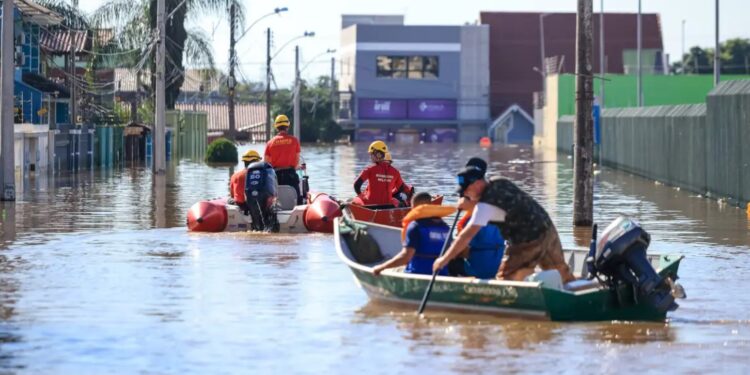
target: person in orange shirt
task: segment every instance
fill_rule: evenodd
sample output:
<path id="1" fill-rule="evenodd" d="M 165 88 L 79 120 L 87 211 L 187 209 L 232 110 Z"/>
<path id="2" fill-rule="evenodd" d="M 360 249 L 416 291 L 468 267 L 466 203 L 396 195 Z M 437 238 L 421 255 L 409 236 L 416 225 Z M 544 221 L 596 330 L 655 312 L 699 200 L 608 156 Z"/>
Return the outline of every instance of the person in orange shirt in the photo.
<path id="1" fill-rule="evenodd" d="M 259 153 L 253 150 L 248 150 L 242 157 L 241 159 L 244 164 L 244 168 L 241 169 L 233 174 L 230 179 L 230 199 L 229 203 L 238 205 L 243 211 L 247 211 L 245 192 L 245 183 L 247 171 L 247 168 L 250 164 L 261 160 Z"/>
<path id="2" fill-rule="evenodd" d="M 299 140 L 288 133 L 290 122 L 286 115 L 281 114 L 276 117 L 274 126 L 279 133 L 267 142 L 264 156 L 264 160 L 273 166 L 276 173 L 279 185 L 287 185 L 293 187 L 297 194 L 297 204 L 303 204 L 303 198 L 300 192 L 300 180 L 297 171 L 299 164 L 301 149 Z"/>
<path id="3" fill-rule="evenodd" d="M 381 141 L 375 141 L 369 146 L 368 150 L 371 160 L 374 164 L 366 168 L 359 176 L 354 184 L 354 190 L 358 196 L 351 203 L 362 205 L 389 206 L 398 206 L 399 202 L 393 197 L 404 191 L 405 185 L 398 170 L 385 161 L 385 156 L 388 151 L 387 145 Z M 368 183 L 364 192 L 360 191 L 365 181 Z"/>

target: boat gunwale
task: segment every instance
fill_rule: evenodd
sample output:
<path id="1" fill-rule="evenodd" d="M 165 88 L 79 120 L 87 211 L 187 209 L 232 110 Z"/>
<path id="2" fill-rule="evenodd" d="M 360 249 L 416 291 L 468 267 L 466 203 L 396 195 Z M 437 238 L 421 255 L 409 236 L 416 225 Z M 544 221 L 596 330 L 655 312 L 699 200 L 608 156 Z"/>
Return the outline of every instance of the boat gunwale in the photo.
<path id="1" fill-rule="evenodd" d="M 541 281 L 520 281 L 489 279 L 481 279 L 469 277 L 442 276 L 438 275 L 435 282 L 446 282 L 451 283 L 485 285 L 496 287 L 513 286 L 513 287 L 534 288 L 544 289 Z M 369 267 L 356 262 L 347 256 L 344 252 L 341 243 L 341 235 L 339 230 L 341 217 L 337 217 L 334 221 L 334 241 L 337 254 L 350 269 L 355 269 L 364 272 L 372 274 L 373 267 Z M 409 279 L 429 281 L 433 275 L 421 274 L 415 274 L 387 269 L 381 273 L 381 277 L 383 276 L 398 279 Z M 608 290 L 604 285 L 593 288 L 588 288 L 574 291 L 565 289 L 548 289 L 556 292 L 563 293 L 574 296 L 582 296 L 587 294 L 596 293 Z M 684 259 L 684 255 L 678 254 L 661 254 L 658 253 L 650 255 L 656 256 L 663 260 L 665 256 L 676 257 L 664 265 L 659 264 L 659 269 L 655 271 L 660 274 L 663 270 L 668 268 Z M 389 230 L 398 230 L 398 228 L 386 225 L 349 218 L 352 221 Z M 564 251 L 579 252 L 585 252 L 589 250 L 581 248 L 579 249 L 564 249 Z"/>

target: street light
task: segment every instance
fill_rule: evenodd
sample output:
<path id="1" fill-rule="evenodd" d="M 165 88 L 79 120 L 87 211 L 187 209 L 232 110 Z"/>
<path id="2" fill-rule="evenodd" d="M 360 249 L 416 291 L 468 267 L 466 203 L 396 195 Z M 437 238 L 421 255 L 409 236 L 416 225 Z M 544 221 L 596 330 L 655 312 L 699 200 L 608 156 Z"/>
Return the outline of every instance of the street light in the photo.
<path id="1" fill-rule="evenodd" d="M 283 49 L 294 41 L 304 38 L 309 37 L 314 37 L 316 32 L 312 31 L 305 31 L 303 34 L 292 38 L 285 43 L 280 47 L 277 50 L 275 54 L 271 56 L 271 60 L 273 60 Z"/>
<path id="2" fill-rule="evenodd" d="M 311 63 L 315 62 L 316 59 L 326 54 L 331 54 L 336 52 L 336 49 L 328 49 L 325 51 L 320 53 L 312 58 L 308 63 L 304 65 L 302 69 L 299 70 L 299 73 L 303 72 Z"/>
<path id="3" fill-rule="evenodd" d="M 282 13 L 283 12 L 287 12 L 289 8 L 285 7 L 278 7 L 273 10 L 273 11 L 262 16 L 256 20 L 242 32 L 242 33 L 235 41 L 235 42 L 239 42 L 250 30 L 253 26 L 254 26 L 260 21 L 270 16 Z"/>

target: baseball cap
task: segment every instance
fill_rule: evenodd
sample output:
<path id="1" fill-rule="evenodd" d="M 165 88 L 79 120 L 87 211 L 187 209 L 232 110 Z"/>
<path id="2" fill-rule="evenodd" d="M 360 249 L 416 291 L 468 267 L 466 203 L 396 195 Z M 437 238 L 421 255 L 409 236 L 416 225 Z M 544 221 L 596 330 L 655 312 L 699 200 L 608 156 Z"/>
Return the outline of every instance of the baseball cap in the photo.
<path id="1" fill-rule="evenodd" d="M 485 174 L 485 170 L 478 166 L 474 165 L 468 165 L 457 174 L 456 181 L 459 186 L 456 191 L 462 197 L 466 188 L 470 185 L 478 180 L 483 179 Z"/>

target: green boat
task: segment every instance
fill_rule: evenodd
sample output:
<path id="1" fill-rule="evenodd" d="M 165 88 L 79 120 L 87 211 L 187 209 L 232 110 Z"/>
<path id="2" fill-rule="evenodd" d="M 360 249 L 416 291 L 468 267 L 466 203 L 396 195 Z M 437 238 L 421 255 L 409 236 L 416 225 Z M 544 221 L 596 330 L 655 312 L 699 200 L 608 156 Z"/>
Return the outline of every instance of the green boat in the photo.
<path id="1" fill-rule="evenodd" d="M 543 281 L 511 281 L 479 279 L 466 277 L 437 276 L 429 301 L 427 310 L 448 309 L 556 321 L 606 321 L 613 320 L 662 321 L 666 319 L 666 312 L 660 312 L 639 298 L 631 285 L 622 285 L 612 288 L 603 285 L 597 280 L 577 280 L 575 288 L 561 287 L 547 287 Z M 334 227 L 335 246 L 339 257 L 353 272 L 357 284 L 375 301 L 410 304 L 418 306 L 432 276 L 406 273 L 401 269 L 384 270 L 379 277 L 373 274 L 372 267 L 396 255 L 401 249 L 401 229 L 387 226 L 344 218 L 337 218 Z M 679 265 L 683 257 L 679 255 L 660 255 L 648 254 L 648 260 L 660 276 L 669 278 L 667 282 L 674 287 Z M 588 274 L 585 260 L 588 254 L 586 249 L 565 249 L 565 256 L 576 277 L 585 278 Z"/>

